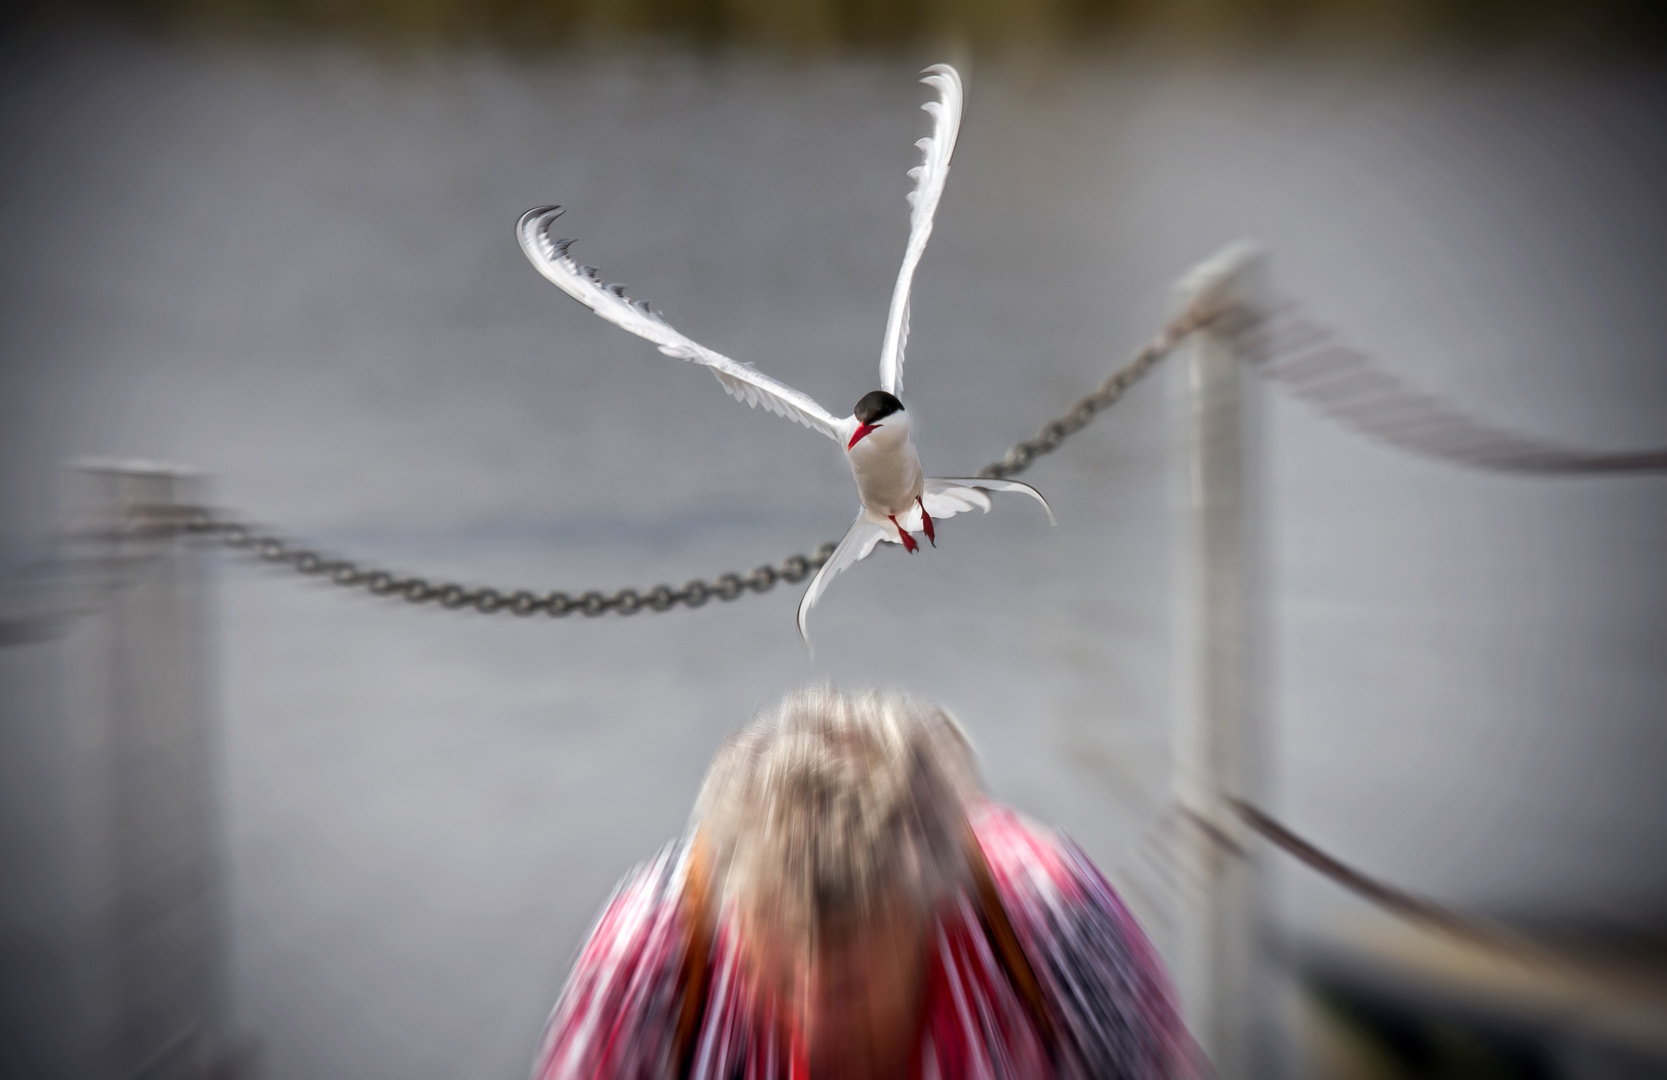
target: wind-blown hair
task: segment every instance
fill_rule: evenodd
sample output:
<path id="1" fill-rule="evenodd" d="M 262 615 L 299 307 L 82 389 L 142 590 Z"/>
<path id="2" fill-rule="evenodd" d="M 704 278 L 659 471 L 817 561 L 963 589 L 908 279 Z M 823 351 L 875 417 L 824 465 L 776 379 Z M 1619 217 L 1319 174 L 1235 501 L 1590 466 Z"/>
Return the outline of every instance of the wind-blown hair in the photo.
<path id="1" fill-rule="evenodd" d="M 966 807 L 981 791 L 970 745 L 957 724 L 938 706 L 896 693 L 845 694 L 825 686 L 794 692 L 727 741 L 712 761 L 695 807 L 694 820 L 712 872 L 709 900 L 714 913 L 733 902 L 749 916 L 765 915 L 776 930 L 812 943 L 830 924 L 868 918 L 878 907 L 902 900 L 924 915 L 950 890 L 968 880 Z"/>

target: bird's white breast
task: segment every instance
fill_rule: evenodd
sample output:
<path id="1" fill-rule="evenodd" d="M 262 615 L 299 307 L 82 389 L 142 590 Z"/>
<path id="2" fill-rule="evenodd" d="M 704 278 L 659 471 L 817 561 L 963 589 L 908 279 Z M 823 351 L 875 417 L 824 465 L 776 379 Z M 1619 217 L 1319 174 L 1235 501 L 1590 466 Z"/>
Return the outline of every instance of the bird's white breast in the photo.
<path id="1" fill-rule="evenodd" d="M 861 501 L 865 509 L 883 519 L 892 514 L 903 514 L 913 508 L 922 491 L 923 473 L 919 458 L 911 439 L 906 413 L 898 412 L 884 418 L 876 429 L 847 451 Z"/>

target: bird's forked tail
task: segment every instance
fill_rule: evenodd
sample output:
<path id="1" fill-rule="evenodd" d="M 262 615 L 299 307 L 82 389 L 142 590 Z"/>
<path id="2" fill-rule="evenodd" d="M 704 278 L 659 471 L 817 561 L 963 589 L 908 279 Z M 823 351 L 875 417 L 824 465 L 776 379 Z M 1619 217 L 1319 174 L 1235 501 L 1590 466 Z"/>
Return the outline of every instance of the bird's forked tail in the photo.
<path id="1" fill-rule="evenodd" d="M 896 519 L 899 530 L 920 530 L 926 515 L 940 520 L 974 509 L 988 512 L 991 507 L 988 491 L 1024 493 L 1039 502 L 1047 513 L 1050 526 L 1057 523 L 1046 500 L 1035 488 L 1017 481 L 980 478 L 926 478 L 918 505 Z M 813 577 L 798 606 L 797 623 L 802 640 L 809 646 L 807 626 L 808 614 L 824 592 L 833 577 L 870 554 L 882 540 L 894 543 L 901 543 L 901 536 L 870 518 L 866 511 L 859 511 L 857 517 L 832 554 Z"/>

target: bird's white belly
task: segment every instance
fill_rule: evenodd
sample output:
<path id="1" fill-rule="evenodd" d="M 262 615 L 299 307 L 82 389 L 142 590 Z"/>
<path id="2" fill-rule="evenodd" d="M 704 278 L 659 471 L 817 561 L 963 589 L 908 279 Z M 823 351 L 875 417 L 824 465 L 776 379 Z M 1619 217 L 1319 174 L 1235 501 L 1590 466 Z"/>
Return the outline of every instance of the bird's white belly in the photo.
<path id="1" fill-rule="evenodd" d="M 919 458 L 906 429 L 889 431 L 883 426 L 851 448 L 848 454 L 861 501 L 865 509 L 883 519 L 894 514 L 903 514 L 914 508 L 916 499 L 922 494 L 923 473 Z"/>

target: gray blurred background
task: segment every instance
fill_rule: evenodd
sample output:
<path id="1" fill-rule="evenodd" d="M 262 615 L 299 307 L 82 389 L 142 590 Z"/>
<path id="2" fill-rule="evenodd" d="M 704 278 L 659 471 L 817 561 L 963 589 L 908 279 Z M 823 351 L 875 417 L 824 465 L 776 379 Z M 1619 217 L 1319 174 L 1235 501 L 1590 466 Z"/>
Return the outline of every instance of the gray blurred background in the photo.
<path id="1" fill-rule="evenodd" d="M 1410 380 L 1504 426 L 1593 448 L 1667 444 L 1661 291 L 1667 280 L 1667 83 L 1644 18 L 1616 4 L 1593 27 L 1549 4 L 1526 25 L 1386 19 L 1393 4 L 1263 41 L 1254 11 L 1190 35 L 1169 25 L 1063 45 L 1025 22 L 938 26 L 799 32 L 626 12 L 613 22 L 402 23 L 387 14 L 277 21 L 257 6 L 157 6 L 13 23 L 0 76 L 0 552 L 20 580 L 62 523 L 63 462 L 88 455 L 168 461 L 203 471 L 213 502 L 369 563 L 495 585 L 581 591 L 741 571 L 841 535 L 854 501 L 843 460 L 802 428 L 736 406 L 706 375 L 599 321 L 531 271 L 510 232 L 521 210 L 559 201 L 578 257 L 656 303 L 679 329 L 844 411 L 871 386 L 902 240 L 925 62 L 963 63 L 970 93 L 953 175 L 916 285 L 908 366 L 909 403 L 928 472 L 967 475 L 1059 412 L 1160 327 L 1180 273 L 1241 235 L 1266 245 L 1278 288 Z M 1167 794 L 1170 612 L 1169 399 L 1159 376 L 1026 476 L 1051 498 L 1060 527 L 1017 499 L 943 525 L 936 552 L 884 552 L 840 579 L 813 616 L 814 660 L 792 632 L 797 588 L 665 615 L 524 621 L 406 608 L 221 555 L 209 560 L 209 745 L 227 1008 L 242 1068 L 263 1078 L 523 1076 L 574 949 L 615 878 L 682 827 L 706 761 L 724 734 L 805 681 L 899 686 L 943 701 L 972 732 L 995 794 L 1074 835 L 1120 882 Z M 1416 461 L 1268 394 L 1272 808 L 1310 837 L 1391 882 L 1556 940 L 1650 956 L 1667 938 L 1667 573 L 1667 479 L 1501 477 Z M 0 645 L 1 1073 L 45 1077 L 107 1074 L 108 771 L 88 634 L 70 617 Z M 1370 913 L 1332 887 L 1275 862 L 1271 885 L 1283 940 L 1346 940 Z"/>

